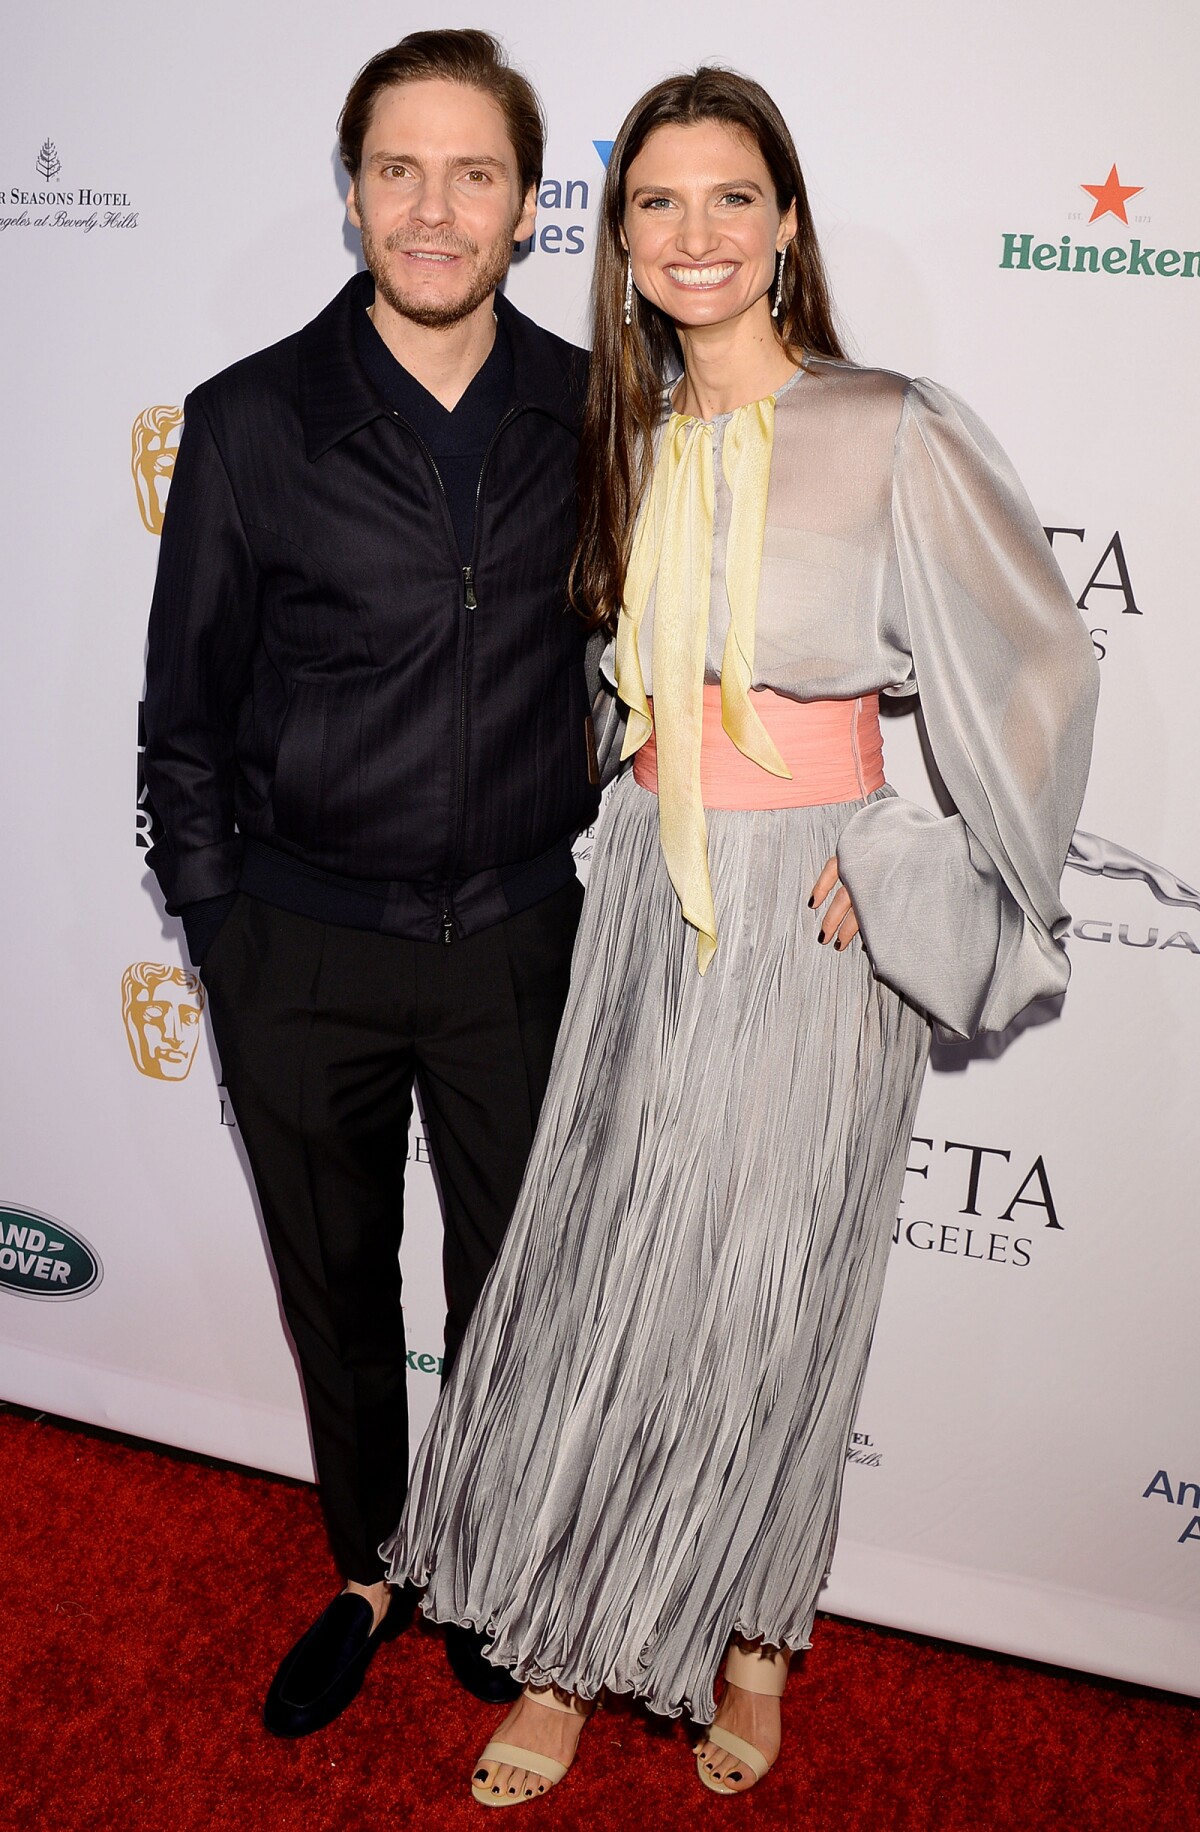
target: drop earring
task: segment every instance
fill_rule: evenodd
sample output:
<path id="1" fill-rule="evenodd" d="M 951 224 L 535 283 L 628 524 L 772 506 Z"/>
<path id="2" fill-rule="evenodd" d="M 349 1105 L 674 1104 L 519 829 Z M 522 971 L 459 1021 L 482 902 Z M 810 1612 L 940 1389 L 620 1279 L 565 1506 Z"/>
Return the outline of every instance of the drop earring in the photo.
<path id="1" fill-rule="evenodd" d="M 781 312 L 784 269 L 786 260 L 786 249 L 780 249 L 778 253 L 778 267 L 774 298 L 771 314 L 773 319 L 778 319 Z"/>
<path id="2" fill-rule="evenodd" d="M 632 321 L 633 287 L 631 258 L 627 263 L 627 273 L 624 298 L 624 322 L 626 326 L 630 326 Z"/>

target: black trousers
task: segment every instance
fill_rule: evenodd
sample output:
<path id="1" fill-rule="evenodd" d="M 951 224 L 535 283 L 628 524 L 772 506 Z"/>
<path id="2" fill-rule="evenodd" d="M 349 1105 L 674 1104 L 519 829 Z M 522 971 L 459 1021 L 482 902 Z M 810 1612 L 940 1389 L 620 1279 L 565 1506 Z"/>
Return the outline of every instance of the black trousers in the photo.
<path id="1" fill-rule="evenodd" d="M 377 1545 L 396 1527 L 406 1494 L 408 1463 L 406 1359 L 398 1253 L 402 1234 L 404 1170 L 415 1081 L 444 1208 L 443 1260 L 448 1308 L 445 1367 L 450 1365 L 510 1220 L 530 1148 L 565 999 L 583 889 L 574 883 L 532 908 L 448 947 L 322 924 L 241 894 L 206 958 L 202 974 L 226 1085 L 249 1156 L 286 1316 L 299 1357 L 322 1501 L 335 1557 L 344 1577 L 369 1585 L 384 1575 Z"/>

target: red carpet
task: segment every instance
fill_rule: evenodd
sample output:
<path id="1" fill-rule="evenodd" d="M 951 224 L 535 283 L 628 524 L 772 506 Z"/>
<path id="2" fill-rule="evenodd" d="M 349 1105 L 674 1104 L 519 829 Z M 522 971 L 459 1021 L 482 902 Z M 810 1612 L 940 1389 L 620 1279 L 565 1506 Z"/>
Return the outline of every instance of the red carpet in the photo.
<path id="1" fill-rule="evenodd" d="M 437 1636 L 415 1625 L 377 1657 L 358 1701 L 337 1725 L 297 1745 L 278 1744 L 259 1729 L 260 1700 L 277 1659 L 335 1589 L 314 1495 L 306 1488 L 7 1414 L 0 1413 L 5 1606 L 0 1636 L 0 1828 L 13 1832 L 430 1832 L 494 1826 L 465 1793 L 471 1764 L 498 1715 L 468 1698 L 450 1678 Z M 766 1782 L 742 1800 L 712 1799 L 696 1781 L 681 1726 L 661 1726 L 619 1701 L 588 1727 L 581 1761 L 555 1793 L 501 1823 L 530 1832 L 659 1832 L 659 1828 L 794 1828 L 798 1832 L 1100 1832 L 1195 1832 L 1200 1826 L 1200 1719 L 1192 1702 L 850 1624 L 819 1620 L 813 1649 L 791 1678 L 785 1705 L 785 1754 Z"/>

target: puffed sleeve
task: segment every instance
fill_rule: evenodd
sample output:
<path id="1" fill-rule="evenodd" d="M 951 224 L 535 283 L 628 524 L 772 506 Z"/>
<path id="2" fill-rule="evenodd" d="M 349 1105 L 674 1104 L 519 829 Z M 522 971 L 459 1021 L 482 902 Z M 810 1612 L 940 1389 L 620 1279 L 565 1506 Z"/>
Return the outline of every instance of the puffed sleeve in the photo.
<path id="1" fill-rule="evenodd" d="M 898 797 L 871 802 L 850 819 L 838 844 L 838 862 L 876 975 L 963 1038 L 981 1029 L 1002 1029 L 1032 1000 L 1062 992 L 1070 974 L 1062 939 L 1070 919 L 1060 899 L 1060 878 L 1086 784 L 1099 679 L 1093 648 L 1028 497 L 1005 454 L 979 418 L 949 392 L 925 380 L 909 383 L 895 441 L 892 520 L 913 669 L 933 754 L 957 813 L 945 819 Z"/>

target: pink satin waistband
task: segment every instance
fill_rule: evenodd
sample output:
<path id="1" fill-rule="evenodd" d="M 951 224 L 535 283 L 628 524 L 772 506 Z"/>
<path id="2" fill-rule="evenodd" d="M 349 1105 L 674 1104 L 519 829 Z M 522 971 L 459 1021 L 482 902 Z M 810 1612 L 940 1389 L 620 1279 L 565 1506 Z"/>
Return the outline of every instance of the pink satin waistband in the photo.
<path id="1" fill-rule="evenodd" d="M 747 810 L 823 805 L 863 799 L 884 785 L 877 694 L 851 700 L 799 701 L 763 688 L 750 692 L 753 706 L 791 772 L 791 779 L 778 777 L 746 758 L 724 731 L 721 721 L 721 685 L 704 685 L 703 730 L 701 756 L 701 801 L 708 809 Z M 657 794 L 658 776 L 654 733 L 635 754 L 633 775 L 645 790 Z"/>

